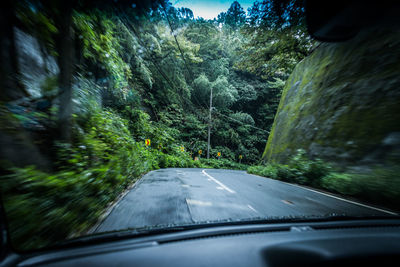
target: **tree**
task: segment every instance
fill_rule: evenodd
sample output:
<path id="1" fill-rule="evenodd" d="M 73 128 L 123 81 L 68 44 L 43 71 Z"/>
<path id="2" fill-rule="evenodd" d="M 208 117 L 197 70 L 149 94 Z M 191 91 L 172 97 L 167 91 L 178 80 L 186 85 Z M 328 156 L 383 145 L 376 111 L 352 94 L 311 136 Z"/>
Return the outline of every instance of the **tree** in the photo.
<path id="1" fill-rule="evenodd" d="M 217 18 L 217 22 L 220 23 L 225 23 L 226 21 L 226 17 L 227 13 L 226 12 L 222 12 L 218 14 Z"/>
<path id="2" fill-rule="evenodd" d="M 239 101 L 244 104 L 248 104 L 249 101 L 252 101 L 257 99 L 257 93 L 252 85 L 248 84 L 242 84 L 243 85 L 239 87 L 235 87 L 239 90 L 238 91 L 239 96 L 238 101 Z"/>
<path id="3" fill-rule="evenodd" d="M 305 24 L 304 10 L 303 1 L 293 0 L 265 0 L 254 2 L 252 7 L 249 9 L 248 20 L 252 26 L 262 26 L 269 29 L 273 29 L 278 30 L 282 28 L 299 26 L 304 28 Z"/>
<path id="4" fill-rule="evenodd" d="M 71 126 L 72 104 L 72 79 L 74 63 L 73 64 L 74 56 L 73 34 L 72 29 L 72 10 L 75 1 L 60 1 L 59 6 L 59 10 L 63 10 L 63 16 L 56 16 L 55 19 L 58 30 L 57 43 L 56 47 L 58 54 L 58 64 L 60 69 L 59 78 L 59 83 L 58 83 L 60 90 L 58 119 L 60 136 L 60 140 L 69 142 L 71 138 Z"/>
<path id="5" fill-rule="evenodd" d="M 194 16 L 192 10 L 188 8 L 182 7 L 183 8 L 178 8 L 178 13 L 180 18 L 185 19 L 194 19 Z"/>
<path id="6" fill-rule="evenodd" d="M 228 107 L 232 105 L 237 99 L 238 95 L 236 88 L 229 84 L 227 77 L 221 75 L 212 83 L 213 93 L 213 102 L 215 106 L 220 107 Z"/>
<path id="7" fill-rule="evenodd" d="M 267 0 L 260 2 L 255 2 L 249 12 L 249 25 L 244 26 L 242 31 L 247 40 L 241 49 L 240 55 L 240 59 L 235 65 L 237 69 L 250 72 L 267 80 L 268 79 L 275 76 L 281 78 L 286 79 L 293 69 L 296 64 L 310 53 L 313 43 L 307 33 L 304 21 L 304 10 L 301 1 L 288 0 L 284 1 L 272 0 Z"/>
<path id="8" fill-rule="evenodd" d="M 203 73 L 195 79 L 193 83 L 193 97 L 199 99 L 203 103 L 207 103 L 209 99 L 210 95 L 210 91 L 212 84 L 204 73 Z"/>
<path id="9" fill-rule="evenodd" d="M 246 15 L 241 6 L 237 1 L 234 1 L 231 5 L 226 13 L 224 22 L 228 25 L 235 29 L 236 29 L 242 25 L 243 25 L 246 19 Z"/>
<path id="10" fill-rule="evenodd" d="M 15 2 L 6 0 L 0 12 L 0 62 L 1 60 L 0 69 L 0 86 L 1 88 L 0 101 L 6 101 L 15 100 L 28 95 L 22 84 L 19 81 L 19 70 L 15 44 L 14 27 L 16 22 L 15 13 Z"/>
<path id="11" fill-rule="evenodd" d="M 120 114 L 128 123 L 131 133 L 138 140 L 149 137 L 153 140 L 167 141 L 171 144 L 180 143 L 198 149 L 207 139 L 208 113 L 210 93 L 212 88 L 214 110 L 212 123 L 213 131 L 212 145 L 222 150 L 245 155 L 246 160 L 255 161 L 264 148 L 266 133 L 253 127 L 270 129 L 284 82 L 294 65 L 308 53 L 309 43 L 302 28 L 294 24 L 302 18 L 296 14 L 303 11 L 292 1 L 286 1 L 286 5 L 281 5 L 276 1 L 264 1 L 255 3 L 248 18 L 237 0 L 233 2 L 227 11 L 220 13 L 217 20 L 195 19 L 191 10 L 186 8 L 174 8 L 167 0 L 148 2 L 144 6 L 138 1 L 109 1 L 102 6 L 84 2 L 54 2 L 50 5 L 42 5 L 43 0 L 29 0 L 38 12 L 38 22 L 42 14 L 49 19 L 43 23 L 45 31 L 39 31 L 35 20 L 27 31 L 36 32 L 36 36 L 57 59 L 60 67 L 59 86 L 54 85 L 55 90 L 59 90 L 58 138 L 67 143 L 76 120 L 70 120 L 72 103 L 78 103 L 74 98 L 77 94 L 86 95 L 95 94 L 96 109 L 83 111 L 95 113 L 103 109 Z M 3 60 L 2 71 L 10 66 L 9 72 L 17 77 L 18 67 L 11 61 Z M 24 95 L 13 85 L 8 92 L 18 94 L 14 98 L 19 98 Z M 12 46 L 3 50 L 2 59 L 7 58 L 5 53 L 12 53 Z M 4 39 L 0 40 L 0 45 L 9 44 L 3 30 Z M 74 92 L 71 84 L 80 81 L 73 86 L 79 89 Z"/>

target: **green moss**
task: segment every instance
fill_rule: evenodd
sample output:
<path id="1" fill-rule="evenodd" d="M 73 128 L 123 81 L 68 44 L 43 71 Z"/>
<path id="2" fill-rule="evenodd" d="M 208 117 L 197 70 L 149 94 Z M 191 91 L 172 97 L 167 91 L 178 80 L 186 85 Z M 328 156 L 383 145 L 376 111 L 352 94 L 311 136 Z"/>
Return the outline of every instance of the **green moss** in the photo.
<path id="1" fill-rule="evenodd" d="M 263 154 L 263 160 L 269 162 L 286 162 L 290 154 L 298 148 L 308 149 L 312 143 L 350 153 L 352 158 L 357 160 L 377 147 L 389 133 L 400 131 L 399 121 L 400 117 L 400 95 L 398 91 L 397 73 L 400 65 L 392 51 L 400 51 L 394 47 L 389 51 L 385 48 L 389 43 L 400 46 L 396 36 L 389 32 L 380 36 L 385 42 L 370 33 L 361 34 L 357 39 L 347 43 L 322 45 L 307 58 L 298 64 L 289 78 L 284 88 L 278 109 L 266 147 Z M 351 147 L 347 146 L 348 142 L 355 144 Z"/>

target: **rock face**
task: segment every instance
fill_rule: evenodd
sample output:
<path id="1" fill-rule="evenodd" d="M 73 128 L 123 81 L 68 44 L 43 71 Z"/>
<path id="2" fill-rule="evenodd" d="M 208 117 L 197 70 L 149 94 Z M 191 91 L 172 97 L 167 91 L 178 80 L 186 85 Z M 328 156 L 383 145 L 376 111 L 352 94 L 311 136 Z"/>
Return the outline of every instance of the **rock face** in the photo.
<path id="1" fill-rule="evenodd" d="M 30 35 L 16 28 L 15 29 L 15 41 L 18 58 L 19 68 L 21 76 L 20 78 L 26 89 L 29 93 L 31 97 L 41 97 L 41 90 L 40 88 L 47 77 L 58 75 L 59 69 L 55 58 L 47 53 L 44 49 L 41 48 L 37 39 Z"/>
<path id="2" fill-rule="evenodd" d="M 39 123 L 34 113 L 39 107 L 43 107 L 43 103 L 48 104 L 44 101 L 37 101 L 42 95 L 42 87 L 48 77 L 57 77 L 59 69 L 55 58 L 47 53 L 40 45 L 36 38 L 16 28 L 14 28 L 16 54 L 19 68 L 19 79 L 28 94 L 26 97 L 6 103 L 0 107 L 0 160 L 2 164 L 0 171 L 11 163 L 12 166 L 23 167 L 29 165 L 34 165 L 43 170 L 49 170 L 51 167 L 51 155 L 42 153 L 41 147 L 47 148 L 51 141 L 44 133 L 43 125 Z M 24 118 L 23 122 L 15 117 Z M 41 136 L 40 142 L 37 135 Z"/>
<path id="3" fill-rule="evenodd" d="M 270 135 L 263 156 L 263 161 L 270 162 L 285 163 L 299 148 L 305 149 L 311 158 L 319 158 L 335 163 L 340 166 L 348 166 L 366 163 L 383 163 L 400 159 L 400 30 L 385 30 L 370 29 L 361 33 L 353 39 L 342 43 L 329 43 L 321 44 L 313 53 L 298 64 L 286 83 Z"/>

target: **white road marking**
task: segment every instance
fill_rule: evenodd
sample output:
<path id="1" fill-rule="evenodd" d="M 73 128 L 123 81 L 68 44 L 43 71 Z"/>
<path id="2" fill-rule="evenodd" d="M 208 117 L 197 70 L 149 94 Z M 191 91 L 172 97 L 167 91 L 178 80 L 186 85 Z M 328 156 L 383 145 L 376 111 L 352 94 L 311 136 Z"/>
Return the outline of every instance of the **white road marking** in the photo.
<path id="1" fill-rule="evenodd" d="M 279 182 L 292 186 L 300 188 L 314 192 L 320 194 L 333 198 L 343 201 L 360 206 L 367 208 L 373 209 L 379 211 L 389 214 L 394 215 L 399 215 L 397 213 L 374 207 L 367 205 L 363 204 L 353 201 L 345 199 L 332 195 L 321 192 L 304 187 L 297 185 L 281 181 L 279 181 Z M 267 177 L 265 177 L 258 175 L 253 174 L 247 174 L 263 178 L 265 179 Z"/>
<path id="2" fill-rule="evenodd" d="M 219 186 L 217 187 L 216 188 L 220 190 L 224 190 L 224 188 Z"/>
<path id="3" fill-rule="evenodd" d="M 205 206 L 211 206 L 214 205 L 210 202 L 204 202 L 199 200 L 187 199 L 186 198 L 187 203 L 192 205 Z"/>
<path id="4" fill-rule="evenodd" d="M 190 187 L 190 186 L 186 184 L 184 184 L 180 186 L 184 187 Z"/>
<path id="5" fill-rule="evenodd" d="M 220 186 L 225 190 L 226 190 L 231 193 L 236 193 L 236 192 L 232 190 L 216 179 L 207 173 L 206 174 L 205 170 L 202 170 L 203 175 L 204 174 Z"/>
<path id="6" fill-rule="evenodd" d="M 378 208 L 367 205 L 353 201 L 345 199 L 332 195 L 321 192 L 308 188 L 297 185 L 284 182 L 281 181 L 281 182 L 286 184 L 304 189 L 320 194 L 333 198 L 346 202 L 360 206 L 367 208 L 372 209 L 383 212 L 389 214 L 394 215 L 398 215 L 398 214 L 393 212 Z"/>
<path id="7" fill-rule="evenodd" d="M 294 205 L 293 202 L 286 200 L 281 200 L 282 202 L 288 205 Z"/>
<path id="8" fill-rule="evenodd" d="M 257 213 L 260 213 L 258 211 L 254 209 L 251 205 L 247 205 L 248 208 Z"/>

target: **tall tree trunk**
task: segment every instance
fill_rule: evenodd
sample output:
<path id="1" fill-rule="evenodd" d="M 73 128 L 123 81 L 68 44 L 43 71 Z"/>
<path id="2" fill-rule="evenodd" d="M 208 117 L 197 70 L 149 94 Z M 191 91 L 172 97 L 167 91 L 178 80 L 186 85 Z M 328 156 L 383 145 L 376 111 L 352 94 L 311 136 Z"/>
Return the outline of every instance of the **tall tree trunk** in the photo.
<path id="1" fill-rule="evenodd" d="M 59 16 L 56 20 L 58 30 L 57 46 L 59 71 L 59 91 L 60 89 L 58 121 L 60 137 L 60 140 L 66 142 L 70 142 L 71 136 L 71 125 L 72 103 L 72 80 L 74 61 L 74 47 L 72 27 L 72 6 L 71 1 L 60 1 L 59 10 L 61 14 Z"/>
<path id="2" fill-rule="evenodd" d="M 19 74 L 18 61 L 15 43 L 14 29 L 15 21 L 15 11 L 14 2 L 7 0 L 2 6 L 0 10 L 0 84 L 0 101 L 8 101 L 15 100 L 28 95 L 19 79 Z"/>

